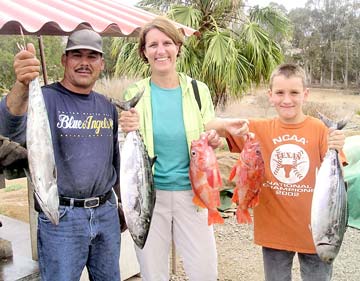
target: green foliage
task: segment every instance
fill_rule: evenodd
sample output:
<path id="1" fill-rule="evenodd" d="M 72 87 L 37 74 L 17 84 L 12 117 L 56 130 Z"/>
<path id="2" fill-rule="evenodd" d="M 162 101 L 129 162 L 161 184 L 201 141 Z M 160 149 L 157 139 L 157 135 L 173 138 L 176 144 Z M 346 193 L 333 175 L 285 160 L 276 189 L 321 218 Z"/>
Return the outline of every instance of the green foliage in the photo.
<path id="1" fill-rule="evenodd" d="M 0 49 L 2 50 L 0 53 L 0 88 L 2 93 L 8 91 L 12 85 L 15 81 L 13 69 L 13 62 L 14 54 L 18 53 L 18 49 L 16 43 L 21 41 L 19 36 L 9 36 L 5 35 L 0 37 Z"/>
<path id="2" fill-rule="evenodd" d="M 273 68 L 283 60 L 282 50 L 279 43 L 273 39 L 285 40 L 289 37 L 290 27 L 289 21 L 280 10 L 270 7 L 263 9 L 258 8 L 251 11 L 250 17 L 245 15 L 243 1 L 223 0 L 215 1 L 203 0 L 195 1 L 143 0 L 138 4 L 143 8 L 151 10 L 158 9 L 158 13 L 166 13 L 169 18 L 196 29 L 202 34 L 198 37 L 192 36 L 186 39 L 177 67 L 178 70 L 204 82 L 209 86 L 215 106 L 224 106 L 230 96 L 239 97 L 254 83 L 258 84 L 262 81 L 268 79 Z M 113 40 L 112 54 L 116 60 L 115 75 L 137 76 L 144 77 L 150 75 L 148 66 L 141 61 L 137 53 L 137 43 L 133 40 L 117 38 Z"/>
<path id="3" fill-rule="evenodd" d="M 289 14 L 289 17 L 293 23 L 294 29 L 294 36 L 291 49 L 289 54 L 294 60 L 303 65 L 307 73 L 308 79 L 310 84 L 318 84 L 333 87 L 341 83 L 344 87 L 360 85 L 359 73 L 360 61 L 358 46 L 360 42 L 360 24 L 359 1 L 344 0 L 342 1 L 308 1 L 305 8 L 292 10 Z"/>
<path id="4" fill-rule="evenodd" d="M 23 39 L 21 36 L 0 35 L 0 49 L 2 50 L 0 53 L 0 89 L 1 93 L 9 91 L 15 81 L 15 75 L 13 69 L 13 63 L 14 57 L 19 50 L 17 44 L 25 45 Z M 61 37 L 48 36 L 44 36 L 43 39 L 44 51 L 48 77 L 50 81 L 54 81 L 59 79 L 62 75 L 63 69 L 61 65 L 61 55 L 64 47 L 62 41 Z M 38 39 L 34 36 L 25 36 L 25 42 L 34 44 L 37 51 L 37 56 L 40 60 L 40 58 L 38 43 Z"/>
<path id="5" fill-rule="evenodd" d="M 63 37 L 57 36 L 43 36 L 43 41 L 46 64 L 47 73 L 49 82 L 59 81 L 63 76 L 63 67 L 61 64 L 61 57 L 64 51 L 65 45 Z M 40 60 L 40 56 L 37 54 L 37 56 Z M 34 46 L 39 49 L 37 45 Z M 40 52 L 37 49 L 37 53 Z"/>

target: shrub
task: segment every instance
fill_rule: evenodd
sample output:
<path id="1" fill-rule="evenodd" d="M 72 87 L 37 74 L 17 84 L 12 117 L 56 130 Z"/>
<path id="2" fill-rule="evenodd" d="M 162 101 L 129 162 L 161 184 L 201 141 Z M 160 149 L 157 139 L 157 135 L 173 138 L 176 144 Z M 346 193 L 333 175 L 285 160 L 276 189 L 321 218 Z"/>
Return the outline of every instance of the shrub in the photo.
<path id="1" fill-rule="evenodd" d="M 306 102 L 303 107 L 303 112 L 307 115 L 312 116 L 318 118 L 318 112 L 319 112 L 329 118 L 332 119 L 336 120 L 337 119 L 336 108 L 333 106 L 326 103 L 312 102 Z"/>

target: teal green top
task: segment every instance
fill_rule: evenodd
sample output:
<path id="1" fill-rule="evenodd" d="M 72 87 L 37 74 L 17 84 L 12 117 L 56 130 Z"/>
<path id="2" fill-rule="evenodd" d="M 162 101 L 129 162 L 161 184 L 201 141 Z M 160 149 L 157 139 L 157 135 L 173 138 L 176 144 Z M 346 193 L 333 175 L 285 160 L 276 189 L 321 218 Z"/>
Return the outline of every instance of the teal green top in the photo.
<path id="1" fill-rule="evenodd" d="M 164 89 L 151 82 L 151 96 L 152 116 L 154 147 L 154 152 L 157 157 L 155 164 L 155 171 L 154 176 L 155 188 L 165 190 L 191 190 L 188 170 L 189 164 L 189 158 L 185 131 L 183 119 L 182 104 L 182 95 L 180 86 L 174 89 Z"/>
<path id="2" fill-rule="evenodd" d="M 199 138 L 204 129 L 205 124 L 215 117 L 214 108 L 208 87 L 203 82 L 197 81 L 201 103 L 201 111 L 200 111 L 194 95 L 191 83 L 192 78 L 182 73 L 178 73 L 179 77 L 181 91 L 182 111 L 183 121 L 186 138 L 188 158 L 190 154 L 191 141 Z M 150 76 L 133 84 L 128 87 L 124 94 L 124 99 L 127 100 L 131 98 L 144 89 L 144 94 L 136 106 L 136 109 L 140 117 L 140 132 L 142 136 L 150 157 L 154 157 L 155 153 L 154 144 L 154 128 L 152 120 L 153 120 L 152 95 L 150 81 Z M 163 107 L 165 105 L 162 100 L 158 100 L 159 107 Z M 171 127 L 166 128 L 171 131 L 176 124 L 172 123 Z M 155 169 L 154 171 L 154 176 L 157 177 Z M 176 186 L 176 182 L 173 182 L 173 186 Z"/>

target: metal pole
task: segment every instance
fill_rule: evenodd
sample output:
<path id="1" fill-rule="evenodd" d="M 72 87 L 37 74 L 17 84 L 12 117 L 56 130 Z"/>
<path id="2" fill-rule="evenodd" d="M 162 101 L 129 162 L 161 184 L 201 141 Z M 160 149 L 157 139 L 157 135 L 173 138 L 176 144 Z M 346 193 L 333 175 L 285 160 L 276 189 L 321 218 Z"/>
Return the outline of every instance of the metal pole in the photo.
<path id="1" fill-rule="evenodd" d="M 44 50 L 43 42 L 41 34 L 40 36 L 39 34 L 38 39 L 40 52 L 40 56 L 42 68 L 44 83 L 46 86 L 48 83 L 47 75 L 46 64 Z"/>

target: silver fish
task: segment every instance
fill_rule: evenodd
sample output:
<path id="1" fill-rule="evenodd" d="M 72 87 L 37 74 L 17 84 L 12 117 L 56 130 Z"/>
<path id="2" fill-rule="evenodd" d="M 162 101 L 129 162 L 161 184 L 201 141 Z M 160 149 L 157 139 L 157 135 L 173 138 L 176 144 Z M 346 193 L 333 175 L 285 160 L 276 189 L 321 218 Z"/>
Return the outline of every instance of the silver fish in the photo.
<path id="1" fill-rule="evenodd" d="M 59 201 L 57 183 L 57 175 L 50 126 L 43 96 L 38 79 L 38 77 L 29 83 L 29 99 L 27 117 L 27 126 L 26 139 L 28 154 L 28 158 L 31 180 L 34 187 L 34 194 L 42 210 L 52 223 L 56 225 L 59 223 L 59 213 L 58 209 L 59 205 Z"/>
<path id="2" fill-rule="evenodd" d="M 333 262 L 339 252 L 343 239 L 347 224 L 347 199 L 346 188 L 343 175 L 342 168 L 337 151 L 333 149 L 329 149 L 326 154 L 324 159 L 316 176 L 316 182 L 313 194 L 311 213 L 311 229 L 316 251 L 321 260 L 329 264 Z M 328 119 L 324 116 L 319 114 L 322 121 L 329 127 L 334 127 L 341 130 L 346 124 L 345 120 L 336 124 Z"/>
<path id="3" fill-rule="evenodd" d="M 150 158 L 146 149 L 139 131 L 138 130 L 127 133 L 122 145 L 119 141 L 120 149 L 120 187 L 121 201 L 127 226 L 134 242 L 141 250 L 145 245 L 149 230 L 152 216 L 155 204 L 155 197 L 156 197 L 153 180 L 152 165 L 155 160 Z M 128 110 L 136 105 L 143 93 L 143 91 L 130 100 L 125 102 L 120 102 L 112 99 L 112 102 L 123 110 Z"/>

